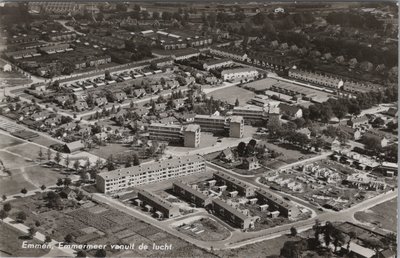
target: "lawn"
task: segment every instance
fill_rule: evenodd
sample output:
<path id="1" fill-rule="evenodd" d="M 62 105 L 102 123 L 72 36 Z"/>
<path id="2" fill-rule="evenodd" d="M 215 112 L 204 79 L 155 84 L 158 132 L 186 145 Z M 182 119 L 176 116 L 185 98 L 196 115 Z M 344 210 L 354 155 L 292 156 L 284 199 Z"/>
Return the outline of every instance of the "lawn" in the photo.
<path id="1" fill-rule="evenodd" d="M 106 159 L 111 155 L 112 155 L 115 157 L 116 155 L 131 151 L 133 150 L 128 146 L 125 146 L 121 144 L 116 144 L 110 143 L 112 144 L 107 144 L 107 146 L 98 148 L 94 148 L 89 151 L 89 153 L 91 153 L 99 157 Z"/>
<path id="2" fill-rule="evenodd" d="M 10 256 L 15 257 L 39 257 L 44 255 L 48 253 L 50 249 L 38 249 L 36 248 L 32 249 L 24 248 L 26 249 L 21 248 L 23 240 L 29 243 L 39 244 L 41 242 L 34 240 L 28 240 L 24 239 L 24 234 L 8 225 L 1 222 L 0 227 L 0 257 L 6 257 Z"/>
<path id="3" fill-rule="evenodd" d="M 355 218 L 361 222 L 370 223 L 378 226 L 381 228 L 395 232 L 397 231 L 397 198 L 392 199 L 392 200 L 382 203 L 371 208 L 365 211 L 355 213 Z"/>
<path id="4" fill-rule="evenodd" d="M 17 145 L 23 143 L 23 141 L 9 136 L 4 134 L 0 134 L 0 149 L 1 149 Z"/>
<path id="5" fill-rule="evenodd" d="M 278 82 L 278 80 L 270 78 L 264 78 L 266 79 L 258 80 L 245 84 L 244 87 L 251 89 L 252 89 L 255 91 L 264 91 L 268 89 L 270 89 L 270 87 Z"/>
<path id="6" fill-rule="evenodd" d="M 237 98 L 239 101 L 240 105 L 244 105 L 245 104 L 256 95 L 251 91 L 241 88 L 237 86 L 233 86 L 231 87 L 230 87 L 214 91 L 208 94 L 207 95 L 207 96 L 211 96 L 215 99 L 218 99 L 222 101 L 227 101 L 229 104 L 234 105 Z"/>

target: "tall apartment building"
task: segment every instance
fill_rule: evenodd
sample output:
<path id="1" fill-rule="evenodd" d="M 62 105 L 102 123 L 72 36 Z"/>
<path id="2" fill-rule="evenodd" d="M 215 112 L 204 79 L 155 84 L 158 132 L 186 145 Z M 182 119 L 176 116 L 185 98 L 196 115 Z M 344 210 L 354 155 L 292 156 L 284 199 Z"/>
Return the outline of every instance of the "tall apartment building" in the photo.
<path id="1" fill-rule="evenodd" d="M 173 205 L 169 202 L 147 191 L 140 189 L 138 192 L 138 199 L 142 201 L 144 205 L 148 205 L 148 207 L 157 213 L 159 213 L 161 216 L 158 217 L 169 218 L 175 217 L 179 215 L 180 215 L 179 208 Z"/>
<path id="2" fill-rule="evenodd" d="M 135 186 L 163 181 L 169 179 L 188 175 L 196 173 L 201 173 L 206 171 L 206 167 L 205 160 L 200 155 L 194 155 L 190 156 L 186 156 L 149 163 L 131 167 L 114 170 L 97 174 L 96 179 L 96 185 L 98 190 L 103 193 L 109 193 L 114 192 Z"/>
<path id="3" fill-rule="evenodd" d="M 288 218 L 294 218 L 298 216 L 299 214 L 299 209 L 289 203 L 281 197 L 273 194 L 264 190 L 258 190 L 255 192 L 258 199 L 258 200 L 264 204 L 268 204 L 272 209 L 277 210 L 281 213 L 279 214 L 282 215 Z"/>
<path id="4" fill-rule="evenodd" d="M 200 126 L 195 124 L 190 124 L 185 128 L 183 132 L 184 144 L 185 147 L 197 148 L 200 144 L 200 140 L 201 130 Z"/>
<path id="5" fill-rule="evenodd" d="M 200 126 L 193 124 L 187 126 L 172 124 L 152 123 L 148 128 L 149 134 L 149 138 L 153 140 L 161 140 L 175 143 L 179 143 L 183 142 L 185 147 L 189 147 L 196 148 L 200 145 L 200 137 L 201 133 Z"/>
<path id="6" fill-rule="evenodd" d="M 242 138 L 244 134 L 244 121 L 243 117 L 239 116 L 232 116 L 228 118 L 229 120 L 229 136 L 235 138 Z"/>
<path id="7" fill-rule="evenodd" d="M 252 196 L 253 196 L 257 188 L 244 181 L 230 176 L 224 173 L 220 172 L 214 172 L 213 176 L 217 182 L 221 183 L 227 186 L 229 191 L 238 191 L 239 194 L 247 197 Z"/>
<path id="8" fill-rule="evenodd" d="M 194 124 L 198 124 L 201 128 L 202 131 L 210 132 L 215 133 L 221 133 L 228 132 L 230 137 L 239 138 L 243 138 L 244 128 L 244 121 L 242 117 L 238 116 L 227 117 L 223 116 L 207 115 L 196 115 L 194 119 Z"/>
<path id="9" fill-rule="evenodd" d="M 174 193 L 180 196 L 184 199 L 192 203 L 193 203 L 199 207 L 204 207 L 210 205 L 212 202 L 212 198 L 204 194 L 191 186 L 186 184 L 186 183 L 179 181 L 177 181 L 173 183 L 173 189 Z"/>

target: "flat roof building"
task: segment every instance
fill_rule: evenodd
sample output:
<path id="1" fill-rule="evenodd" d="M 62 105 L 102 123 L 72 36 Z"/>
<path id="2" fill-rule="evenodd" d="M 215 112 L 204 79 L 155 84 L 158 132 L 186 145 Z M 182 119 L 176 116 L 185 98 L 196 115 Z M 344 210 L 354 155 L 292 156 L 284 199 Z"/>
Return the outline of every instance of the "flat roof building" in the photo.
<path id="1" fill-rule="evenodd" d="M 260 190 L 255 191 L 257 197 L 259 201 L 263 202 L 263 204 L 268 204 L 271 209 L 277 210 L 283 215 L 288 218 L 294 218 L 298 216 L 299 214 L 299 209 L 293 205 L 290 204 L 280 196 L 273 194 L 264 190 Z"/>
<path id="2" fill-rule="evenodd" d="M 101 173 L 97 174 L 96 179 L 96 185 L 98 190 L 103 193 L 107 193 L 114 192 L 135 186 L 163 181 L 169 179 L 188 175 L 198 173 L 206 172 L 206 166 L 204 158 L 198 155 L 192 155 L 190 156 L 184 156 L 145 164 Z"/>
<path id="3" fill-rule="evenodd" d="M 213 207 L 214 214 L 221 218 L 242 229 L 247 229 L 253 227 L 257 217 L 250 217 L 245 214 L 242 211 L 235 208 L 231 206 L 225 202 L 219 199 L 213 199 L 212 203 Z"/>
<path id="4" fill-rule="evenodd" d="M 241 180 L 230 176 L 224 173 L 216 171 L 213 175 L 214 178 L 220 183 L 222 182 L 223 184 L 228 186 L 229 191 L 233 190 L 238 191 L 240 195 L 247 196 L 245 197 L 253 196 L 257 188 L 244 181 Z"/>
<path id="5" fill-rule="evenodd" d="M 147 205 L 152 207 L 153 208 L 155 213 L 158 212 L 156 211 L 161 212 L 164 218 L 171 218 L 180 215 L 179 208 L 173 205 L 169 202 L 147 191 L 140 189 L 138 192 L 138 197 L 142 202 L 143 200 L 143 205 Z"/>
<path id="6" fill-rule="evenodd" d="M 200 207 L 205 207 L 211 204 L 212 202 L 212 198 L 195 189 L 189 185 L 181 181 L 178 181 L 173 183 L 173 191 L 180 196 L 186 200 Z"/>

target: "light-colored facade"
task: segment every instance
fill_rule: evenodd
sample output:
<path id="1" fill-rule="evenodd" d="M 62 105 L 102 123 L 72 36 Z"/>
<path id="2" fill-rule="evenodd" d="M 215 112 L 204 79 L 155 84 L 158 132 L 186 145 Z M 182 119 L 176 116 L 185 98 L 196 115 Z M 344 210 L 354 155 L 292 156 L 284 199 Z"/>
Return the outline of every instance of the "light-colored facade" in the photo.
<path id="1" fill-rule="evenodd" d="M 244 134 L 244 121 L 243 117 L 239 116 L 231 116 L 229 119 L 229 136 L 233 138 L 242 138 Z"/>
<path id="2" fill-rule="evenodd" d="M 182 140 L 183 128 L 181 125 L 169 124 L 156 123 L 152 123 L 148 128 L 149 136 L 150 139 L 155 140 L 160 140 L 172 142 L 179 142 Z"/>
<path id="3" fill-rule="evenodd" d="M 221 76 L 223 80 L 236 80 L 253 78 L 257 76 L 259 74 L 257 70 L 253 68 L 235 68 L 231 69 L 228 69 L 224 70 L 221 72 Z"/>
<path id="4" fill-rule="evenodd" d="M 227 126 L 227 118 L 224 116 L 204 115 L 196 115 L 194 119 L 194 124 L 199 124 L 202 130 L 202 131 L 213 132 L 223 132 L 226 130 Z"/>
<path id="5" fill-rule="evenodd" d="M 96 179 L 96 185 L 98 190 L 103 193 L 110 193 L 126 189 L 127 188 L 140 185 L 158 182 L 173 178 L 180 177 L 192 174 L 206 172 L 206 167 L 205 160 L 200 155 L 193 155 L 191 156 L 186 156 L 154 162 L 132 167 L 119 169 L 107 172 L 97 174 Z"/>
<path id="6" fill-rule="evenodd" d="M 147 191 L 143 190 L 139 190 L 138 193 L 138 199 L 142 201 L 144 206 L 148 205 L 152 207 L 154 212 L 160 212 L 163 214 L 163 218 L 171 218 L 180 215 L 179 208 L 167 201 L 162 199 L 159 197 Z"/>
<path id="7" fill-rule="evenodd" d="M 262 202 L 269 205 L 270 208 L 277 210 L 281 213 L 280 214 L 290 219 L 291 218 L 295 218 L 299 215 L 299 211 L 300 212 L 298 208 L 290 204 L 285 200 L 281 197 L 273 194 L 264 190 L 258 190 L 254 193 L 256 193 L 256 197 Z"/>
<path id="8" fill-rule="evenodd" d="M 194 124 L 190 124 L 185 128 L 183 133 L 184 139 L 184 146 L 187 147 L 195 148 L 199 147 L 200 143 L 201 129 L 199 125 Z"/>

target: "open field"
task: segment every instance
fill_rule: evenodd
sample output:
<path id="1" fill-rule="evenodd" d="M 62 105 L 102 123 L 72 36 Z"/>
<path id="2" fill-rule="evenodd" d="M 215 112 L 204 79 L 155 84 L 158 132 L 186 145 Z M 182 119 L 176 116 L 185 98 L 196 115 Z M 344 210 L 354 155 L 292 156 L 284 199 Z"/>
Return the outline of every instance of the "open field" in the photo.
<path id="1" fill-rule="evenodd" d="M 368 223 L 375 225 L 381 228 L 395 232 L 397 232 L 397 198 L 391 200 L 378 205 L 371 208 L 365 211 L 355 213 L 355 218 L 361 222 Z"/>
<path id="2" fill-rule="evenodd" d="M 5 169 L 9 171 L 10 176 L 4 176 L 0 177 L 0 194 L 10 195 L 20 193 L 21 188 L 25 188 L 28 190 L 32 190 L 36 189 L 42 185 L 54 185 L 58 178 L 66 177 L 58 171 L 42 166 L 34 161 L 37 157 L 40 147 L 33 144 L 24 142 L 3 134 L 0 134 L 0 146 L 4 149 L 0 151 L 0 159 L 3 163 Z"/>
<path id="3" fill-rule="evenodd" d="M 34 240 L 30 240 L 24 239 L 25 235 L 16 229 L 15 229 L 8 225 L 1 223 L 0 226 L 0 257 L 6 257 L 10 256 L 15 257 L 39 257 L 44 255 L 48 253 L 49 249 L 29 248 L 21 248 L 23 240 L 29 243 L 39 244 L 41 242 Z"/>
<path id="4" fill-rule="evenodd" d="M 241 88 L 237 86 L 233 86 L 225 89 L 216 90 L 206 95 L 210 97 L 212 96 L 214 99 L 218 99 L 222 101 L 226 101 L 230 104 L 234 105 L 236 100 L 237 99 L 238 99 L 240 104 L 242 105 L 246 103 L 256 95 L 252 92 L 248 90 Z"/>
<path id="5" fill-rule="evenodd" d="M 251 89 L 255 91 L 264 91 L 270 88 L 270 87 L 278 82 L 278 80 L 271 78 L 266 78 L 264 79 L 263 79 L 251 82 L 244 85 L 244 87 Z"/>
<path id="6" fill-rule="evenodd" d="M 99 148 L 94 148 L 89 151 L 89 153 L 91 153 L 99 157 L 106 159 L 111 155 L 115 156 L 114 157 L 119 154 L 122 154 L 126 152 L 132 151 L 132 150 L 129 146 L 125 146 L 121 144 L 113 144 L 111 143 L 104 147 L 102 146 Z"/>
<path id="7" fill-rule="evenodd" d="M 166 250 L 162 251 L 152 250 L 148 252 L 139 250 L 131 250 L 123 252 L 117 250 L 107 251 L 107 256 L 130 257 L 188 257 L 194 254 L 197 257 L 214 257 L 213 255 L 161 230 L 135 218 L 110 207 L 106 205 L 99 205 L 90 201 L 86 201 L 82 207 L 77 206 L 65 205 L 63 210 L 57 211 L 46 207 L 46 201 L 40 194 L 12 201 L 12 206 L 11 217 L 14 218 L 17 212 L 22 210 L 27 213 L 28 218 L 24 224 L 28 225 L 32 223 L 36 220 L 40 221 L 41 225 L 37 231 L 50 235 L 54 239 L 60 241 L 64 241 L 64 237 L 68 234 L 74 235 L 74 243 L 102 244 L 106 245 L 113 244 L 132 244 L 139 245 L 142 243 L 152 246 L 153 242 L 157 245 L 172 244 L 172 250 Z M 93 249 L 88 255 L 93 256 L 95 252 Z M 74 204 L 70 199 L 69 203 Z"/>

